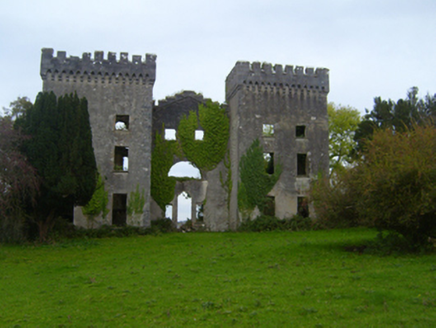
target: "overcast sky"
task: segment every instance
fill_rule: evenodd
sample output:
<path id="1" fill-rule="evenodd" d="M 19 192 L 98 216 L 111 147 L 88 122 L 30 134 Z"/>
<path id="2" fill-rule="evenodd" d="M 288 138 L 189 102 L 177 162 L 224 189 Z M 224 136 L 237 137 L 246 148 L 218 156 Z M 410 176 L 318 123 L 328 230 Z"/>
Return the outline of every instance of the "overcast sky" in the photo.
<path id="1" fill-rule="evenodd" d="M 83 52 L 105 51 L 127 52 L 131 55 L 157 54 L 157 78 L 154 90 L 154 99 L 158 100 L 183 90 L 195 90 L 216 101 L 224 102 L 224 80 L 237 60 L 268 62 L 275 64 L 330 68 L 330 88 L 329 101 L 355 107 L 361 111 L 372 108 L 374 96 L 396 99 L 403 97 L 411 86 L 419 86 L 421 97 L 428 92 L 436 93 L 436 0 L 430 0 L 318 0 L 306 1 L 280 0 L 221 0 L 217 1 L 197 0 L 174 1 L 170 0 L 125 0 L 121 1 L 73 0 L 0 0 L 0 55 L 1 79 L 0 106 L 6 106 L 18 96 L 28 96 L 33 101 L 42 84 L 39 74 L 41 47 L 67 51 L 67 55 L 81 56 Z"/>

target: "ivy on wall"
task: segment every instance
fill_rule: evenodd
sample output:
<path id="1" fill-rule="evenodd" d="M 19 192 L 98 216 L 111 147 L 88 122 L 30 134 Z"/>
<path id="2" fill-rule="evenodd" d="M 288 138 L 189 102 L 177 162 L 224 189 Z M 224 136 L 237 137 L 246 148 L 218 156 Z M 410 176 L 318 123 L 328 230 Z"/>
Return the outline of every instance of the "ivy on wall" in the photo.
<path id="1" fill-rule="evenodd" d="M 145 192 L 143 188 L 140 192 L 139 188 L 139 184 L 137 184 L 136 189 L 136 191 L 132 191 L 129 196 L 129 202 L 127 206 L 127 214 L 130 216 L 137 214 L 142 214 L 145 203 Z"/>
<path id="2" fill-rule="evenodd" d="M 155 138 L 155 143 L 151 158 L 151 195 L 152 197 L 163 211 L 165 211 L 165 206 L 173 200 L 176 182 L 175 177 L 169 177 L 168 174 L 173 164 L 173 158 L 178 153 L 177 148 L 178 148 L 177 141 L 164 140 L 163 136 L 157 132 Z"/>
<path id="3" fill-rule="evenodd" d="M 276 164 L 275 169 L 273 174 L 268 174 L 266 168 L 267 163 L 266 163 L 263 150 L 258 139 L 256 139 L 241 158 L 240 163 L 240 179 L 238 191 L 238 205 L 241 211 L 250 211 L 254 210 L 256 206 L 263 214 L 267 203 L 267 195 L 275 185 L 281 173 L 281 166 Z"/>
<path id="4" fill-rule="evenodd" d="M 175 158 L 186 159 L 203 172 L 212 170 L 223 160 L 227 151 L 227 147 L 229 136 L 229 119 L 224 108 L 222 108 L 219 104 L 208 101 L 206 105 L 199 104 L 198 116 L 195 111 L 191 111 L 188 115 L 183 117 L 179 124 L 177 132 L 176 140 L 164 140 L 163 136 L 156 132 L 154 147 L 151 160 L 151 196 L 164 212 L 165 206 L 173 201 L 176 181 L 181 178 L 169 177 L 168 173 L 173 165 Z M 200 125 L 204 132 L 203 140 L 195 140 L 195 131 L 199 129 Z M 188 178 L 183 178 L 180 180 L 185 180 Z"/>
<path id="5" fill-rule="evenodd" d="M 105 189 L 105 184 L 103 178 L 99 173 L 97 180 L 96 188 L 91 199 L 88 204 L 82 207 L 82 211 L 83 215 L 87 217 L 88 221 L 93 221 L 96 216 L 101 214 L 104 221 L 108 213 L 109 213 L 109 209 L 107 208 L 108 200 L 108 193 Z"/>
<path id="6" fill-rule="evenodd" d="M 198 118 L 196 112 L 191 111 L 188 116 L 184 116 L 180 121 L 177 133 L 177 138 L 179 141 L 183 152 L 186 158 L 198 168 L 207 171 L 214 169 L 223 159 L 226 153 L 229 136 L 229 119 L 224 108 L 222 108 L 219 104 L 208 101 L 206 105 L 199 104 Z M 204 131 L 204 135 L 203 140 L 195 140 L 195 132 L 200 125 Z"/>

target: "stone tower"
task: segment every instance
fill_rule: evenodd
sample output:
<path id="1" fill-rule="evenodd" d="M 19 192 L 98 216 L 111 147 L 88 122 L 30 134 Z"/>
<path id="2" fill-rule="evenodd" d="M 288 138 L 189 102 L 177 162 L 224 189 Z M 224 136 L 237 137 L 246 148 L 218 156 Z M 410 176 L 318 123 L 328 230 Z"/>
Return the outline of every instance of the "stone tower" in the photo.
<path id="1" fill-rule="evenodd" d="M 305 199 L 311 177 L 315 176 L 320 171 L 327 171 L 329 162 L 328 151 L 328 134 L 327 95 L 329 91 L 329 78 L 327 69 L 319 68 L 318 69 L 288 66 L 283 69 L 282 65 L 261 64 L 257 62 L 237 62 L 226 80 L 226 101 L 230 110 L 230 152 L 232 176 L 239 177 L 239 164 L 241 157 L 254 140 L 258 139 L 266 154 L 274 159 L 274 164 L 280 163 L 282 170 L 279 180 L 268 195 L 272 201 L 275 208 L 275 215 L 279 218 L 290 218 L 298 212 L 307 211 Z M 235 230 L 239 223 L 238 198 L 238 179 L 234 178 L 230 202 L 229 227 Z"/>
<path id="2" fill-rule="evenodd" d="M 141 56 L 133 56 L 130 62 L 127 53 L 122 53 L 118 61 L 114 53 L 109 52 L 106 59 L 102 51 L 95 51 L 93 59 L 90 53 L 84 53 L 82 58 L 72 56 L 68 57 L 64 51 L 57 52 L 57 56 L 53 57 L 53 49 L 43 49 L 40 74 L 43 81 L 43 91 L 52 91 L 58 96 L 68 93 L 77 92 L 78 96 L 87 98 L 96 160 L 100 172 L 105 179 L 106 189 L 109 195 L 108 214 L 105 218 L 98 218 L 94 221 L 86 218 L 79 207 L 74 210 L 74 223 L 79 226 L 88 227 L 95 227 L 103 223 L 107 224 L 145 226 L 150 225 L 150 164 L 152 132 L 152 116 L 153 88 L 156 72 L 156 55 L 147 54 L 144 61 Z M 138 190 L 145 202 L 142 210 L 128 215 L 127 207 L 132 192 Z"/>

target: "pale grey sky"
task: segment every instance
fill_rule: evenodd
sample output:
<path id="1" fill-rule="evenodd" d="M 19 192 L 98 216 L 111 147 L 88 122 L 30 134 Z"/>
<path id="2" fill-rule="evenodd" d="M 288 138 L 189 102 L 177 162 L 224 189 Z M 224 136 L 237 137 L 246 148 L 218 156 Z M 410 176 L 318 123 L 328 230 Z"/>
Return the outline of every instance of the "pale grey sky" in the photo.
<path id="1" fill-rule="evenodd" d="M 224 80 L 237 60 L 268 62 L 276 64 L 330 68 L 330 88 L 329 101 L 355 107 L 361 111 L 372 108 L 374 96 L 396 99 L 404 97 L 409 86 L 419 86 L 421 97 L 428 92 L 436 93 L 436 41 L 436 0 L 430 0 L 318 0 L 306 1 L 278 0 L 187 0 L 183 1 L 169 0 L 150 1 L 130 0 L 117 1 L 109 0 L 0 0 L 0 55 L 1 81 L 0 106 L 6 106 L 18 96 L 27 96 L 33 101 L 42 84 L 39 74 L 41 48 L 46 47 L 66 51 L 68 55 L 80 56 L 84 52 L 105 51 L 126 52 L 130 55 L 152 53 L 157 54 L 157 77 L 153 97 L 158 100 L 182 90 L 193 90 L 217 101 L 224 102 Z"/>

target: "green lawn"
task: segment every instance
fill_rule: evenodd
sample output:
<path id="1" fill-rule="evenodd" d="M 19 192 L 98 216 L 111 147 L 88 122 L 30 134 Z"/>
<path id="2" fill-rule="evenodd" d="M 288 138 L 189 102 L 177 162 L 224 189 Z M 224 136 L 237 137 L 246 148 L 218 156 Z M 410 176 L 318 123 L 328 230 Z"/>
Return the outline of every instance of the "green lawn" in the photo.
<path id="1" fill-rule="evenodd" d="M 344 251 L 345 245 L 362 243 L 375 237 L 375 231 L 361 229 L 326 231 L 251 233 L 200 233 L 83 240 L 63 244 L 37 247 L 0 246 L 0 327 L 178 327 L 182 326 L 215 327 L 428 327 L 436 326 L 436 255 L 377 256 Z"/>

